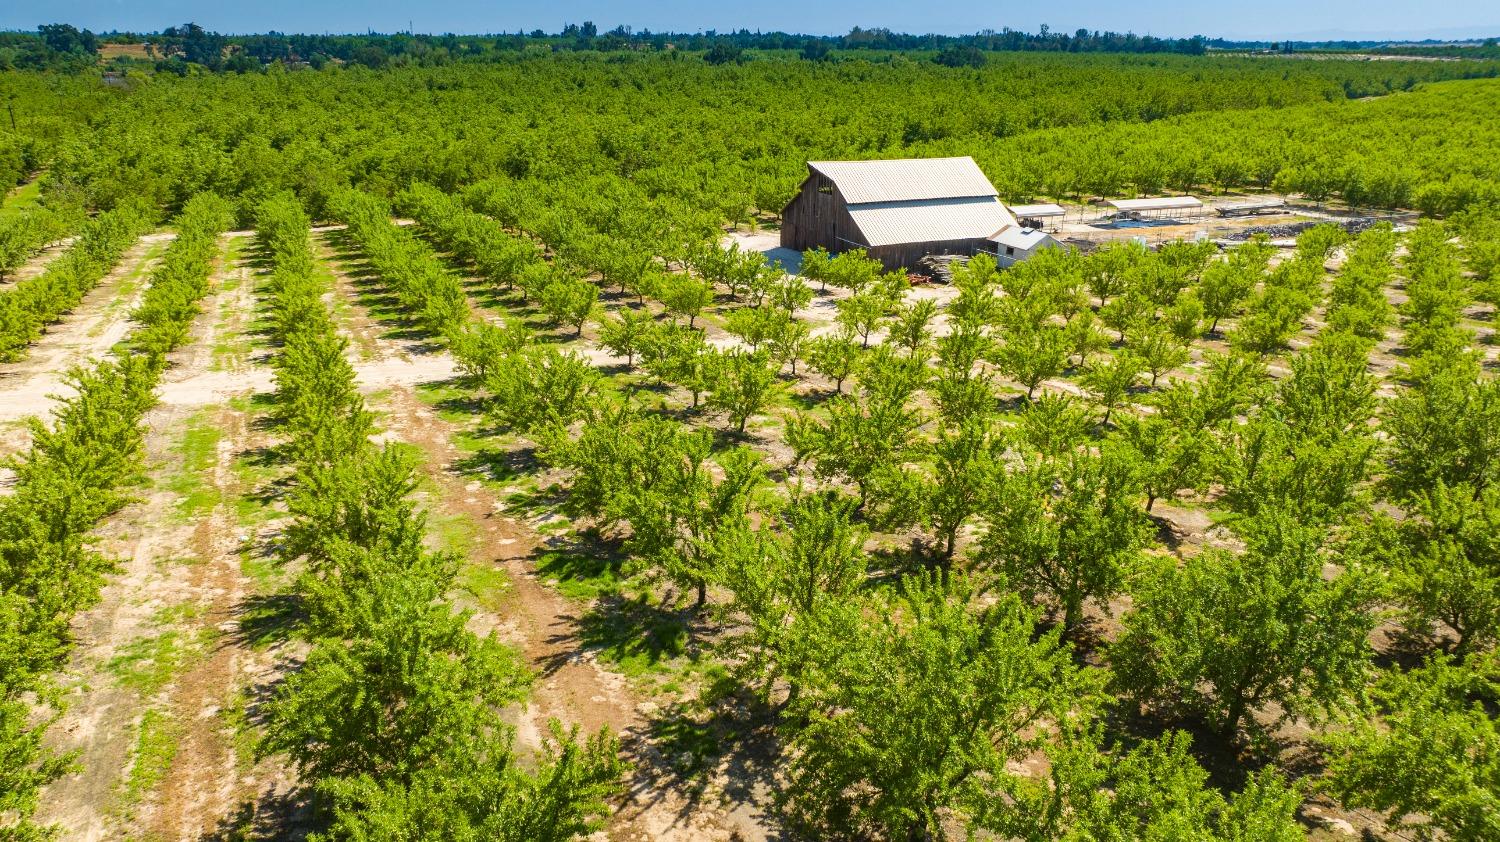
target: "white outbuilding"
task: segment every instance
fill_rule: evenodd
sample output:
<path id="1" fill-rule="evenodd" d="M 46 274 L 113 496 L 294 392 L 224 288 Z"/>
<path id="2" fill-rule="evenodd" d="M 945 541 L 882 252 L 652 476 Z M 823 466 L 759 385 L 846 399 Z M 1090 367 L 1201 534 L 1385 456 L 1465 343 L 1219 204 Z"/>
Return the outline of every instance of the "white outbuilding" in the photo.
<path id="1" fill-rule="evenodd" d="M 1048 233 L 1040 229 L 1011 225 L 1001 229 L 988 238 L 998 266 L 1007 267 L 1031 257 L 1041 249 L 1062 247 L 1060 243 Z"/>

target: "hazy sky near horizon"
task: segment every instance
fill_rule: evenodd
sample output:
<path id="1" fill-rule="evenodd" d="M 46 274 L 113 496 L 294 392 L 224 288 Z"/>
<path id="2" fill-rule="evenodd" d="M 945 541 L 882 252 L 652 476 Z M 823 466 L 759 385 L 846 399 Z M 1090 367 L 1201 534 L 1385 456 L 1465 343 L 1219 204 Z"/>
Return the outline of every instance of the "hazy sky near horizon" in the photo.
<path id="1" fill-rule="evenodd" d="M 481 33 L 560 29 L 564 23 L 592 20 L 604 31 L 622 24 L 655 31 L 756 30 L 841 35 L 854 26 L 885 27 L 900 32 L 959 34 L 1006 27 L 1035 32 L 1043 23 L 1060 32 L 1083 28 L 1180 37 L 1197 34 L 1235 39 L 1410 38 L 1459 38 L 1500 35 L 1500 5 L 1493 0 L 1259 0 L 1250 2 L 1190 0 L 1086 0 L 959 2 L 955 0 L 757 0 L 747 3 L 660 0 L 653 2 L 611 2 L 607 0 L 552 0 L 546 3 L 493 0 L 8 0 L 0 5 L 0 29 L 33 29 L 42 23 L 65 22 L 96 31 L 122 30 L 153 32 L 191 20 L 213 31 L 238 33 L 271 31 L 317 33 L 393 31 Z"/>

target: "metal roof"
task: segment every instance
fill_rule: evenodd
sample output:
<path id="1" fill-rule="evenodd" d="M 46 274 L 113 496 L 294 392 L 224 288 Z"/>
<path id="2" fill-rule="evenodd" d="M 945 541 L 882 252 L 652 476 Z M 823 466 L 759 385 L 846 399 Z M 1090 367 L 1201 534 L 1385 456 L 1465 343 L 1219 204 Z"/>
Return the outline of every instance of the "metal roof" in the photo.
<path id="1" fill-rule="evenodd" d="M 849 206 L 850 215 L 870 246 L 881 246 L 908 243 L 982 240 L 1003 227 L 1015 225 L 1015 220 L 998 200 L 992 197 L 969 197 L 914 201 L 867 203 Z"/>
<path id="2" fill-rule="evenodd" d="M 852 205 L 876 202 L 891 202 L 954 198 L 996 197 L 996 190 L 970 156 L 949 158 L 848 161 L 815 161 L 808 164 L 811 169 L 824 175 L 834 182 L 846 203 Z"/>
<path id="3" fill-rule="evenodd" d="M 988 239 L 1001 245 L 1025 250 L 1029 250 L 1039 244 L 1053 239 L 1045 232 L 1039 229 L 1030 229 L 1012 225 L 994 233 Z"/>
<path id="4" fill-rule="evenodd" d="M 1036 218 L 1060 216 L 1064 216 L 1066 212 L 1062 206 L 1051 203 L 1039 203 L 1041 204 L 1018 205 L 1010 205 L 1009 210 L 1018 218 L 1027 217 Z"/>
<path id="5" fill-rule="evenodd" d="M 1222 213 L 1244 212 L 1281 207 L 1287 204 L 1285 199 L 1272 197 L 1260 200 L 1253 200 L 1217 205 L 1215 209 Z"/>
<path id="6" fill-rule="evenodd" d="M 1202 207 L 1202 202 L 1194 196 L 1181 196 L 1179 197 L 1168 197 L 1133 199 L 1115 199 L 1107 200 L 1109 204 L 1118 210 L 1133 211 L 1183 209 L 1196 209 Z"/>

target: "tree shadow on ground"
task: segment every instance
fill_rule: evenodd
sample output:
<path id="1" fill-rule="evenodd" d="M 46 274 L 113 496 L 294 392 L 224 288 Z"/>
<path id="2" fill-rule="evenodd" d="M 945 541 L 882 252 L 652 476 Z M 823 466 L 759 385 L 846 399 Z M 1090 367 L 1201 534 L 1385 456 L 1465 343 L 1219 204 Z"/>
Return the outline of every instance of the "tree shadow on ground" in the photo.
<path id="1" fill-rule="evenodd" d="M 663 667 L 664 662 L 687 655 L 695 624 L 689 612 L 654 604 L 645 592 L 631 598 L 619 593 L 604 593 L 576 617 L 576 641 L 578 648 L 590 650 L 628 676 L 637 676 Z"/>
<path id="2" fill-rule="evenodd" d="M 779 748 L 775 710 L 731 676 L 722 673 L 701 688 L 697 698 L 669 703 L 657 709 L 647 722 L 642 736 L 626 744 L 636 762 L 630 785 L 635 792 L 674 791 L 687 796 L 678 816 L 687 821 L 706 796 L 736 804 L 755 805 L 767 801 L 774 790 Z M 769 840 L 783 840 L 791 838 L 775 828 L 775 817 L 758 809 Z M 709 786 L 717 780 L 723 783 L 722 791 L 711 791 Z"/>
<path id="3" fill-rule="evenodd" d="M 227 815 L 223 816 L 214 827 L 196 837 L 198 842 L 249 842 L 253 840 L 303 840 L 323 826 L 314 805 L 310 791 L 300 787 L 285 792 L 267 792 L 254 799 L 244 800 Z"/>
<path id="4" fill-rule="evenodd" d="M 268 594 L 257 594 L 246 597 L 235 609 L 236 637 L 251 648 L 260 649 L 272 644 L 285 642 L 295 637 L 309 619 L 304 602 L 299 595 L 288 591 Z"/>
<path id="5" fill-rule="evenodd" d="M 1229 740 L 1202 720 L 1191 716 L 1174 716 L 1143 711 L 1129 700 L 1118 700 L 1106 707 L 1100 718 L 1103 728 L 1103 743 L 1126 750 L 1144 741 L 1159 739 L 1172 730 L 1184 731 L 1192 738 L 1191 754 L 1207 773 L 1209 784 L 1227 794 L 1242 790 L 1252 775 L 1269 764 L 1278 753 L 1271 741 L 1265 739 L 1245 746 L 1236 740 Z"/>

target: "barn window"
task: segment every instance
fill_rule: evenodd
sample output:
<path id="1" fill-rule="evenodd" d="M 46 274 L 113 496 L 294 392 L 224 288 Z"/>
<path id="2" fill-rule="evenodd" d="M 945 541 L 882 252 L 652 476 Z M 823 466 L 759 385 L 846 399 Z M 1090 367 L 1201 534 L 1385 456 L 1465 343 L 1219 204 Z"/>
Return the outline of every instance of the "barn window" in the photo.
<path id="1" fill-rule="evenodd" d="M 1014 247 L 1010 246 L 1006 246 L 1006 256 L 1013 256 L 1015 252 Z"/>
<path id="2" fill-rule="evenodd" d="M 822 194 L 832 195 L 833 191 L 831 185 L 825 185 L 818 186 L 818 192 Z"/>

